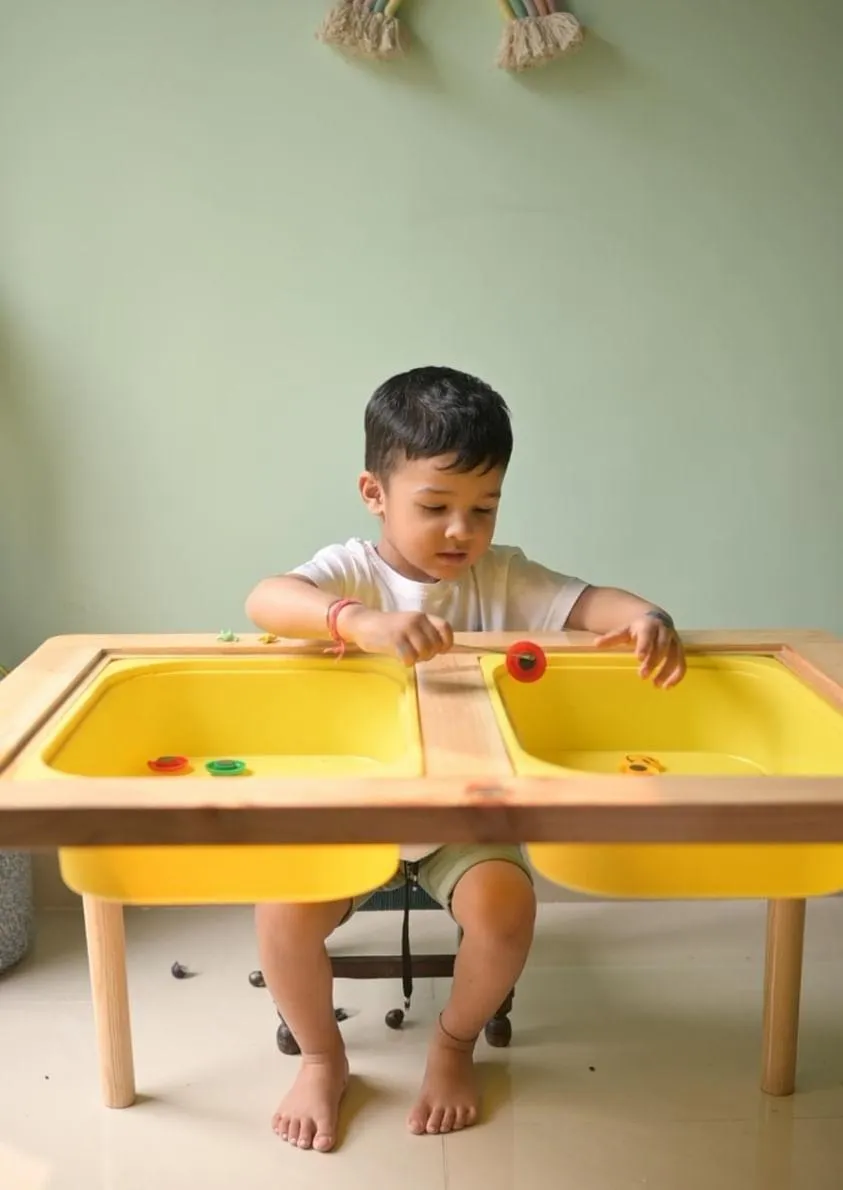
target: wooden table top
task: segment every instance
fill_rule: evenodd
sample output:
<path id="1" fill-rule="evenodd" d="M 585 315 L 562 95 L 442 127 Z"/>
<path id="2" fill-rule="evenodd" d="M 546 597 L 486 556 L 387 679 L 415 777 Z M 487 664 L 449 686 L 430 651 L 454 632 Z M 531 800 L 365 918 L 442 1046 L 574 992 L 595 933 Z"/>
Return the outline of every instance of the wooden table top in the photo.
<path id="1" fill-rule="evenodd" d="M 657 781 L 610 775 L 515 777 L 484 683 L 478 679 L 479 653 L 505 649 L 525 633 L 458 634 L 457 649 L 416 668 L 426 775 L 415 778 L 250 778 L 247 782 L 61 777 L 33 781 L 14 776 L 28 749 L 36 748 L 68 704 L 114 657 L 323 654 L 323 643 L 282 641 L 267 645 L 254 635 L 223 645 L 210 635 L 74 636 L 51 638 L 0 683 L 0 848 L 140 844 L 486 841 L 547 842 L 843 842 L 843 777 L 660 776 Z M 773 655 L 843 712 L 843 641 L 823 631 L 736 631 L 683 632 L 688 652 L 747 652 Z M 594 651 L 593 637 L 580 633 L 527 634 L 549 651 Z"/>

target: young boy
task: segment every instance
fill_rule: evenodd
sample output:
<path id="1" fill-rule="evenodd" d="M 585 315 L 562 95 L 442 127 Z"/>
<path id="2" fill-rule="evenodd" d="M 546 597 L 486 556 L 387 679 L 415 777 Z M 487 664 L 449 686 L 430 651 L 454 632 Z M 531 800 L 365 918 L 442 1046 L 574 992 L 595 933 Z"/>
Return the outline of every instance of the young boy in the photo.
<path id="1" fill-rule="evenodd" d="M 391 378 L 374 393 L 365 412 L 365 467 L 358 486 L 366 507 L 381 521 L 378 544 L 355 540 L 327 547 L 289 575 L 262 580 L 247 600 L 247 614 L 263 631 L 292 638 L 342 639 L 367 652 L 395 655 L 410 666 L 451 648 L 454 631 L 581 629 L 601 635 L 598 644 L 633 644 L 643 677 L 666 689 L 682 679 L 685 668 L 682 646 L 669 616 L 656 606 L 622 590 L 593 587 L 528 560 L 518 548 L 491 545 L 502 488 L 513 445 L 508 407 L 486 383 L 449 368 L 425 367 Z M 463 932 L 450 997 L 431 1039 L 422 1090 L 407 1120 L 415 1134 L 443 1134 L 474 1124 L 479 1110 L 472 1055 L 479 1033 L 519 978 L 531 945 L 536 905 L 529 869 L 517 845 L 403 846 L 402 863 L 416 863 L 418 883 L 453 916 Z M 282 1138 L 302 1149 L 330 1150 L 335 1145 L 339 1108 L 348 1080 L 348 1062 L 333 1011 L 331 970 L 324 941 L 366 899 L 330 904 L 261 904 L 256 919 L 262 966 L 271 994 L 301 1047 L 302 1063 L 296 1082 L 274 1115 L 273 1126 Z"/>

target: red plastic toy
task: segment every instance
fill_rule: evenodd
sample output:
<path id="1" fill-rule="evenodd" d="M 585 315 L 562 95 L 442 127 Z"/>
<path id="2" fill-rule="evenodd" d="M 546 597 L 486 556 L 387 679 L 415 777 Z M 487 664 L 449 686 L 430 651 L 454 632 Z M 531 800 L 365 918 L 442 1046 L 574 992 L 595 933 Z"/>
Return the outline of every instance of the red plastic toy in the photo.
<path id="1" fill-rule="evenodd" d="M 182 756 L 168 755 L 147 761 L 149 769 L 156 773 L 176 775 L 185 771 L 189 766 L 188 758 Z"/>
<path id="2" fill-rule="evenodd" d="M 547 666 L 547 657 L 543 649 L 533 642 L 524 640 L 515 642 L 506 652 L 506 667 L 508 672 L 516 681 L 525 682 L 534 682 L 539 680 L 545 673 Z"/>

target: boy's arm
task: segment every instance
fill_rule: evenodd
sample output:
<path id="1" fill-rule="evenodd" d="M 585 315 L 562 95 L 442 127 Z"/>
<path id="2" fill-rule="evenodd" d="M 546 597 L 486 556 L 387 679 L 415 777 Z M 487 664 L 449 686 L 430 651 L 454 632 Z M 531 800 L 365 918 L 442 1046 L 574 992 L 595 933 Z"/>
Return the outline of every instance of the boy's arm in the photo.
<path id="1" fill-rule="evenodd" d="M 676 685 L 685 676 L 686 666 L 682 643 L 669 614 L 657 606 L 631 593 L 615 588 L 588 587 L 577 600 L 566 623 L 565 628 L 596 633 L 598 648 L 631 643 L 640 663 L 639 671 L 643 679 L 654 675 L 654 685 L 665 689 Z"/>
<path id="2" fill-rule="evenodd" d="M 656 612 L 667 615 L 655 605 L 627 591 L 606 587 L 588 587 L 577 600 L 565 625 L 567 629 L 584 631 L 603 635 L 646 615 Z"/>
<path id="3" fill-rule="evenodd" d="M 285 575 L 265 579 L 258 583 L 247 599 L 245 609 L 247 617 L 264 632 L 286 638 L 323 640 L 329 637 L 327 622 L 328 611 L 338 598 L 335 593 L 321 589 L 309 580 L 301 576 Z M 339 613 L 337 626 L 339 630 L 342 619 L 353 609 L 349 606 Z"/>
<path id="4" fill-rule="evenodd" d="M 438 617 L 417 613 L 389 613 L 368 608 L 359 602 L 353 602 L 339 610 L 333 625 L 341 639 L 371 653 L 384 653 L 397 656 L 407 665 L 429 659 L 438 653 L 447 651 L 453 645 L 453 634 L 449 625 Z M 340 597 L 335 591 L 322 589 L 304 576 L 286 575 L 266 579 L 259 583 L 246 600 L 246 615 L 263 631 L 280 637 L 323 640 L 329 637 L 328 612 Z"/>

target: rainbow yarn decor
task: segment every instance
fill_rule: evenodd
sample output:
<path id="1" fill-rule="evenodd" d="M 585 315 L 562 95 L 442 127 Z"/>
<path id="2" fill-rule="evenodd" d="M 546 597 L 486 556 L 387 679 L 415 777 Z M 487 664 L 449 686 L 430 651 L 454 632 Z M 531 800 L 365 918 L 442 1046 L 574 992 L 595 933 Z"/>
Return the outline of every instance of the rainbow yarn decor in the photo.
<path id="1" fill-rule="evenodd" d="M 500 68 L 511 71 L 519 71 L 545 64 L 578 48 L 583 39 L 583 30 L 578 20 L 570 12 L 558 10 L 556 0 L 496 0 L 506 23 L 498 52 L 497 64 Z"/>
<path id="2" fill-rule="evenodd" d="M 316 36 L 324 43 L 338 47 L 345 51 L 371 58 L 384 60 L 401 56 L 404 52 L 402 41 L 402 30 L 396 14 L 402 0 L 339 0 L 325 18 Z"/>

